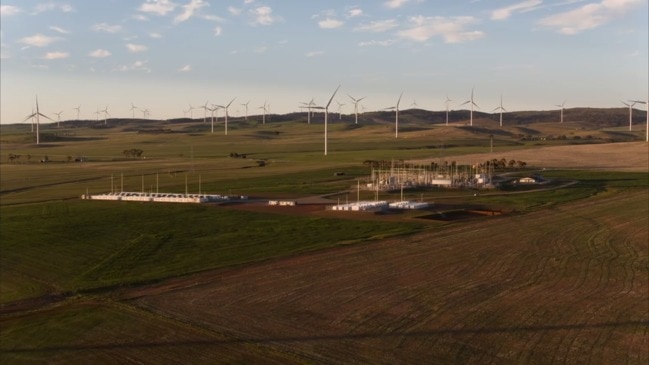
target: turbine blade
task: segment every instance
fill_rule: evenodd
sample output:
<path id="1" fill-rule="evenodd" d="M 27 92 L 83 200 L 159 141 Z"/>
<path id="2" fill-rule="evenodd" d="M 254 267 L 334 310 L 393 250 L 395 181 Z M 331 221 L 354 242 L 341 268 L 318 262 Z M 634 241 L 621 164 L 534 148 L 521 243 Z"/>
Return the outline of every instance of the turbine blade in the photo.
<path id="1" fill-rule="evenodd" d="M 340 87 L 340 85 L 338 85 L 338 86 L 334 92 L 329 100 L 329 101 L 326 105 L 325 109 L 329 109 L 328 108 L 330 105 L 333 99 Z"/>

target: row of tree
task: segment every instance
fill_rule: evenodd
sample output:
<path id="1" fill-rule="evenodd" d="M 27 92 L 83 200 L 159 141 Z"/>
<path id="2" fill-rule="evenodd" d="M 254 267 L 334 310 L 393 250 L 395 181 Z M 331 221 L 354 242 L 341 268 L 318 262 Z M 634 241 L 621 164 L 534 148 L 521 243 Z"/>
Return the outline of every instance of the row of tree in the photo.
<path id="1" fill-rule="evenodd" d="M 143 152 L 143 150 L 135 148 L 131 149 L 127 149 L 122 152 L 126 159 L 127 159 L 130 157 L 136 158 L 140 158 L 142 156 Z"/>

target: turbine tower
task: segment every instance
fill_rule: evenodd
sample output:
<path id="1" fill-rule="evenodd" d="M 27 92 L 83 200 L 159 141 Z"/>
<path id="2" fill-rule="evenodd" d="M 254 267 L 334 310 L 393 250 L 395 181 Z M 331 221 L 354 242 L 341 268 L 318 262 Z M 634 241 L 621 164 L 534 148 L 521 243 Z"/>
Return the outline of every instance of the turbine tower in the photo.
<path id="1" fill-rule="evenodd" d="M 266 116 L 267 110 L 268 112 L 267 105 L 267 101 L 264 101 L 264 102 L 263 106 L 259 107 L 259 109 L 262 109 L 262 124 L 265 124 Z"/>
<path id="2" fill-rule="evenodd" d="M 631 101 L 630 104 L 623 101 L 622 102 L 623 104 L 629 108 L 629 131 L 632 131 L 632 119 L 633 107 L 636 103 L 637 102 Z"/>
<path id="3" fill-rule="evenodd" d="M 76 113 L 77 116 L 76 119 L 79 120 L 80 110 L 80 104 L 78 107 L 74 108 L 73 109 L 77 111 L 77 115 Z"/>
<path id="4" fill-rule="evenodd" d="M 307 109 L 307 121 L 309 125 L 310 123 L 310 122 L 312 114 L 312 109 L 315 105 L 313 97 L 308 103 L 306 102 L 301 102 Z"/>
<path id="5" fill-rule="evenodd" d="M 342 111 L 341 113 L 342 106 L 346 105 L 343 103 L 341 103 L 337 100 L 335 100 L 338 106 L 337 113 L 338 111 L 339 116 L 339 120 L 341 120 L 342 116 Z"/>
<path id="6" fill-rule="evenodd" d="M 444 103 L 445 104 L 446 112 L 446 126 L 448 126 L 449 120 L 449 104 L 452 100 L 446 94 L 446 99 Z"/>
<path id="7" fill-rule="evenodd" d="M 248 104 L 250 103 L 250 99 L 248 102 L 240 104 L 243 106 L 245 106 L 245 119 L 247 122 L 248 118 Z"/>
<path id="8" fill-rule="evenodd" d="M 472 88 L 470 100 L 467 101 L 461 104 L 460 106 L 467 104 L 470 104 L 470 124 L 472 127 L 473 123 L 473 116 L 474 106 L 479 108 L 479 107 L 474 101 L 474 88 Z"/>
<path id="9" fill-rule="evenodd" d="M 353 101 L 354 105 L 355 123 L 356 124 L 358 124 L 358 104 L 366 97 L 364 97 L 357 99 L 348 94 L 349 98 Z"/>
<path id="10" fill-rule="evenodd" d="M 503 111 L 508 111 L 503 107 L 502 98 L 502 93 L 501 95 L 500 102 L 500 106 L 494 109 L 493 111 L 499 110 L 500 112 L 500 127 L 504 126 L 503 125 Z"/>
<path id="11" fill-rule="evenodd" d="M 402 97 L 403 93 L 403 90 L 399 97 L 396 105 L 392 107 L 385 108 L 385 110 L 395 110 L 395 138 L 398 138 L 398 131 L 399 111 L 399 107 L 400 101 Z"/>
<path id="12" fill-rule="evenodd" d="M 647 111 L 646 116 L 646 142 L 649 142 L 649 97 L 646 101 L 634 100 L 630 101 L 637 104 L 643 104 L 647 106 L 646 111 Z"/>
<path id="13" fill-rule="evenodd" d="M 223 106 L 218 106 L 221 108 L 225 110 L 225 135 L 229 134 L 228 133 L 228 109 L 233 102 L 236 98 L 235 96 L 227 105 Z"/>
<path id="14" fill-rule="evenodd" d="M 131 102 L 131 106 L 130 110 L 132 111 L 132 117 L 134 120 L 135 116 L 135 110 L 139 109 Z"/>
<path id="15" fill-rule="evenodd" d="M 209 109 L 211 113 L 211 132 L 213 135 L 214 131 L 214 124 L 215 114 L 218 110 L 220 107 L 217 105 L 212 104 L 212 108 L 209 108 Z M 218 119 L 218 116 L 217 117 Z"/>
<path id="16" fill-rule="evenodd" d="M 36 119 L 36 145 L 40 144 L 40 117 L 43 117 L 52 121 L 54 121 L 49 117 L 39 112 L 39 106 L 37 96 L 36 97 L 36 112 L 34 112 L 25 118 L 24 118 L 23 122 L 27 120 L 27 119 L 34 118 Z"/>
<path id="17" fill-rule="evenodd" d="M 328 130 L 328 108 L 330 105 L 335 95 L 340 87 L 340 85 L 338 85 L 338 86 L 334 92 L 326 105 L 324 109 L 325 111 L 325 119 L 324 123 L 325 127 L 324 136 L 324 155 L 326 156 L 328 152 L 328 134 L 327 136 Z"/>
<path id="18" fill-rule="evenodd" d="M 57 115 L 57 128 L 61 127 L 60 126 L 60 120 L 61 114 L 64 112 L 62 111 L 61 111 L 57 113 L 52 113 L 56 115 Z"/>
<path id="19" fill-rule="evenodd" d="M 560 123 L 563 123 L 564 107 L 566 100 L 565 100 L 560 104 L 554 105 L 560 108 L 560 113 L 561 111 L 560 118 Z"/>
<path id="20" fill-rule="evenodd" d="M 191 104 L 190 102 L 188 111 L 190 114 L 190 119 L 193 119 L 193 110 L 195 109 Z"/>
<path id="21" fill-rule="evenodd" d="M 104 110 L 102 110 L 100 111 L 104 113 L 104 123 L 106 126 L 107 122 L 107 116 L 111 114 L 108 112 L 107 105 Z"/>

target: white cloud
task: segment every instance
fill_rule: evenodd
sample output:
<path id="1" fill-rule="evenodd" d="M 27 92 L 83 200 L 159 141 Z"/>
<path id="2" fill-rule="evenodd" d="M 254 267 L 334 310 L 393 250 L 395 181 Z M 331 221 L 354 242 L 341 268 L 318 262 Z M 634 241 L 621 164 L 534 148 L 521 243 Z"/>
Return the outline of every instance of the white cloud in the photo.
<path id="1" fill-rule="evenodd" d="M 363 10 L 359 8 L 353 8 L 349 10 L 348 11 L 348 17 L 352 18 L 355 17 L 362 16 L 363 14 Z"/>
<path id="2" fill-rule="evenodd" d="M 388 0 L 383 4 L 389 8 L 394 9 L 399 8 L 407 3 L 410 0 Z"/>
<path id="3" fill-rule="evenodd" d="M 134 53 L 143 52 L 147 50 L 149 48 L 144 45 L 140 45 L 129 43 L 125 45 L 129 51 L 130 52 Z"/>
<path id="4" fill-rule="evenodd" d="M 268 49 L 268 47 L 266 46 L 262 46 L 255 48 L 253 51 L 253 52 L 258 53 L 263 53 L 267 51 Z"/>
<path id="5" fill-rule="evenodd" d="M 542 4 L 543 0 L 527 0 L 512 5 L 494 10 L 491 14 L 491 20 L 504 20 L 508 18 L 515 12 L 525 12 L 533 10 Z"/>
<path id="6" fill-rule="evenodd" d="M 69 53 L 65 52 L 48 52 L 43 58 L 50 60 L 59 59 L 69 58 Z"/>
<path id="7" fill-rule="evenodd" d="M 98 49 L 93 51 L 88 54 L 90 57 L 99 58 L 103 58 L 107 57 L 111 55 L 111 52 L 108 51 L 103 49 Z"/>
<path id="8" fill-rule="evenodd" d="M 147 73 L 151 73 L 151 69 L 147 67 L 147 65 L 148 61 L 135 61 L 133 64 L 129 65 L 123 65 L 116 70 L 124 72 L 131 71 L 142 71 Z"/>
<path id="9" fill-rule="evenodd" d="M 159 39 L 163 37 L 160 33 L 154 32 L 150 32 L 149 35 L 150 37 L 155 39 Z"/>
<path id="10" fill-rule="evenodd" d="M 193 16 L 196 11 L 206 6 L 210 5 L 203 0 L 192 0 L 187 4 L 182 6 L 183 12 L 174 18 L 174 23 L 178 23 L 183 22 L 187 20 Z"/>
<path id="11" fill-rule="evenodd" d="M 100 32 L 115 33 L 121 31 L 122 27 L 119 25 L 112 25 L 105 23 L 97 23 L 99 24 L 95 24 L 90 28 L 94 31 Z"/>
<path id="12" fill-rule="evenodd" d="M 335 19 L 329 18 L 324 19 L 326 20 L 322 20 L 318 22 L 318 26 L 321 28 L 326 29 L 333 29 L 338 28 L 344 25 L 344 22 Z"/>
<path id="13" fill-rule="evenodd" d="M 267 6 L 262 6 L 249 10 L 253 17 L 253 25 L 271 25 L 276 22 L 278 18 L 272 14 L 272 9 Z"/>
<path id="14" fill-rule="evenodd" d="M 358 31 L 379 32 L 383 32 L 391 29 L 397 27 L 396 19 L 389 19 L 385 20 L 372 21 L 358 26 L 354 30 Z"/>
<path id="15" fill-rule="evenodd" d="M 232 6 L 229 6 L 228 8 L 228 12 L 233 15 L 237 16 L 241 14 L 243 10 L 242 8 L 236 8 Z"/>
<path id="16" fill-rule="evenodd" d="M 62 28 L 55 26 L 50 26 L 49 28 L 53 30 L 62 34 L 69 34 L 70 32 Z"/>
<path id="17" fill-rule="evenodd" d="M 181 72 L 187 72 L 191 71 L 191 65 L 188 64 L 182 67 L 177 71 Z"/>
<path id="18" fill-rule="evenodd" d="M 644 0 L 603 0 L 599 2 L 586 4 L 575 9 L 543 18 L 538 22 L 542 26 L 553 29 L 560 33 L 570 35 L 576 34 L 582 31 L 596 28 L 614 19 L 623 15 L 635 7 L 643 4 Z"/>
<path id="19" fill-rule="evenodd" d="M 306 57 L 310 58 L 322 55 L 324 54 L 324 51 L 312 51 L 305 54 Z"/>
<path id="20" fill-rule="evenodd" d="M 25 37 L 19 40 L 19 42 L 24 44 L 28 46 L 44 47 L 55 42 L 61 39 L 57 37 L 51 37 L 40 34 L 36 34 L 36 35 Z"/>
<path id="21" fill-rule="evenodd" d="M 468 31 L 465 29 L 467 26 L 476 22 L 475 18 L 470 16 L 452 17 L 448 18 L 439 16 L 433 17 L 416 16 L 409 19 L 411 26 L 407 29 L 398 32 L 398 35 L 403 38 L 419 42 L 423 42 L 433 37 L 438 36 L 443 38 L 446 43 L 460 43 L 475 40 L 484 37 L 484 32 L 480 31 Z"/>
<path id="22" fill-rule="evenodd" d="M 389 39 L 387 40 L 380 40 L 382 41 L 377 40 L 373 40 L 369 41 L 361 42 L 358 43 L 358 46 L 362 47 L 375 46 L 381 46 L 386 47 L 396 43 L 396 39 Z"/>
<path id="23" fill-rule="evenodd" d="M 216 26 L 214 29 L 214 36 L 217 37 L 221 35 L 222 33 L 222 27 L 220 26 Z"/>
<path id="24" fill-rule="evenodd" d="M 155 14 L 161 16 L 163 16 L 172 11 L 176 8 L 176 4 L 168 0 L 148 0 L 140 6 L 139 10 L 142 12 Z"/>
<path id="25" fill-rule="evenodd" d="M 10 16 L 18 14 L 22 12 L 22 11 L 19 7 L 10 5 L 0 5 L 0 16 Z"/>
<path id="26" fill-rule="evenodd" d="M 47 2 L 49 3 L 45 3 L 37 4 L 34 9 L 34 13 L 36 13 L 36 14 L 48 11 L 55 11 L 57 10 L 62 12 L 67 13 L 74 11 L 73 7 L 71 5 L 67 4 L 57 4 L 53 2 Z"/>
<path id="27" fill-rule="evenodd" d="M 244 0 L 244 4 L 252 4 L 254 1 L 255 0 Z"/>

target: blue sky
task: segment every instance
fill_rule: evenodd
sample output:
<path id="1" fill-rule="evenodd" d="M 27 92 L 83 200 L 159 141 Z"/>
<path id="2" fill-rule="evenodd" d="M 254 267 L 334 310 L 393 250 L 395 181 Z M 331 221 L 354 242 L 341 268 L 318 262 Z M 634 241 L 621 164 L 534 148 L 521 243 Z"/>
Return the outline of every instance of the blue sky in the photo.
<path id="1" fill-rule="evenodd" d="M 242 115 L 249 100 L 249 114 L 257 113 L 266 101 L 273 113 L 297 112 L 300 102 L 326 103 L 334 89 L 341 84 L 336 100 L 344 104 L 342 112 L 352 112 L 350 96 L 361 97 L 366 111 L 392 107 L 403 90 L 401 110 L 414 106 L 430 110 L 443 110 L 447 94 L 451 109 L 459 109 L 475 87 L 475 100 L 481 111 L 490 112 L 499 105 L 501 93 L 506 110 L 549 110 L 566 100 L 566 107 L 620 107 L 622 100 L 648 98 L 648 0 L 395 0 L 385 1 L 223 0 L 105 0 L 63 1 L 1 0 L 1 123 L 19 122 L 30 114 L 37 94 L 41 111 L 53 118 L 62 110 L 61 120 L 74 119 L 80 105 L 80 119 L 94 119 L 96 110 L 107 107 L 111 117 L 131 117 L 131 104 L 150 111 L 152 118 L 181 118 L 190 105 L 223 104 L 236 97 L 229 114 Z M 193 117 L 202 116 L 202 110 L 194 110 Z"/>

